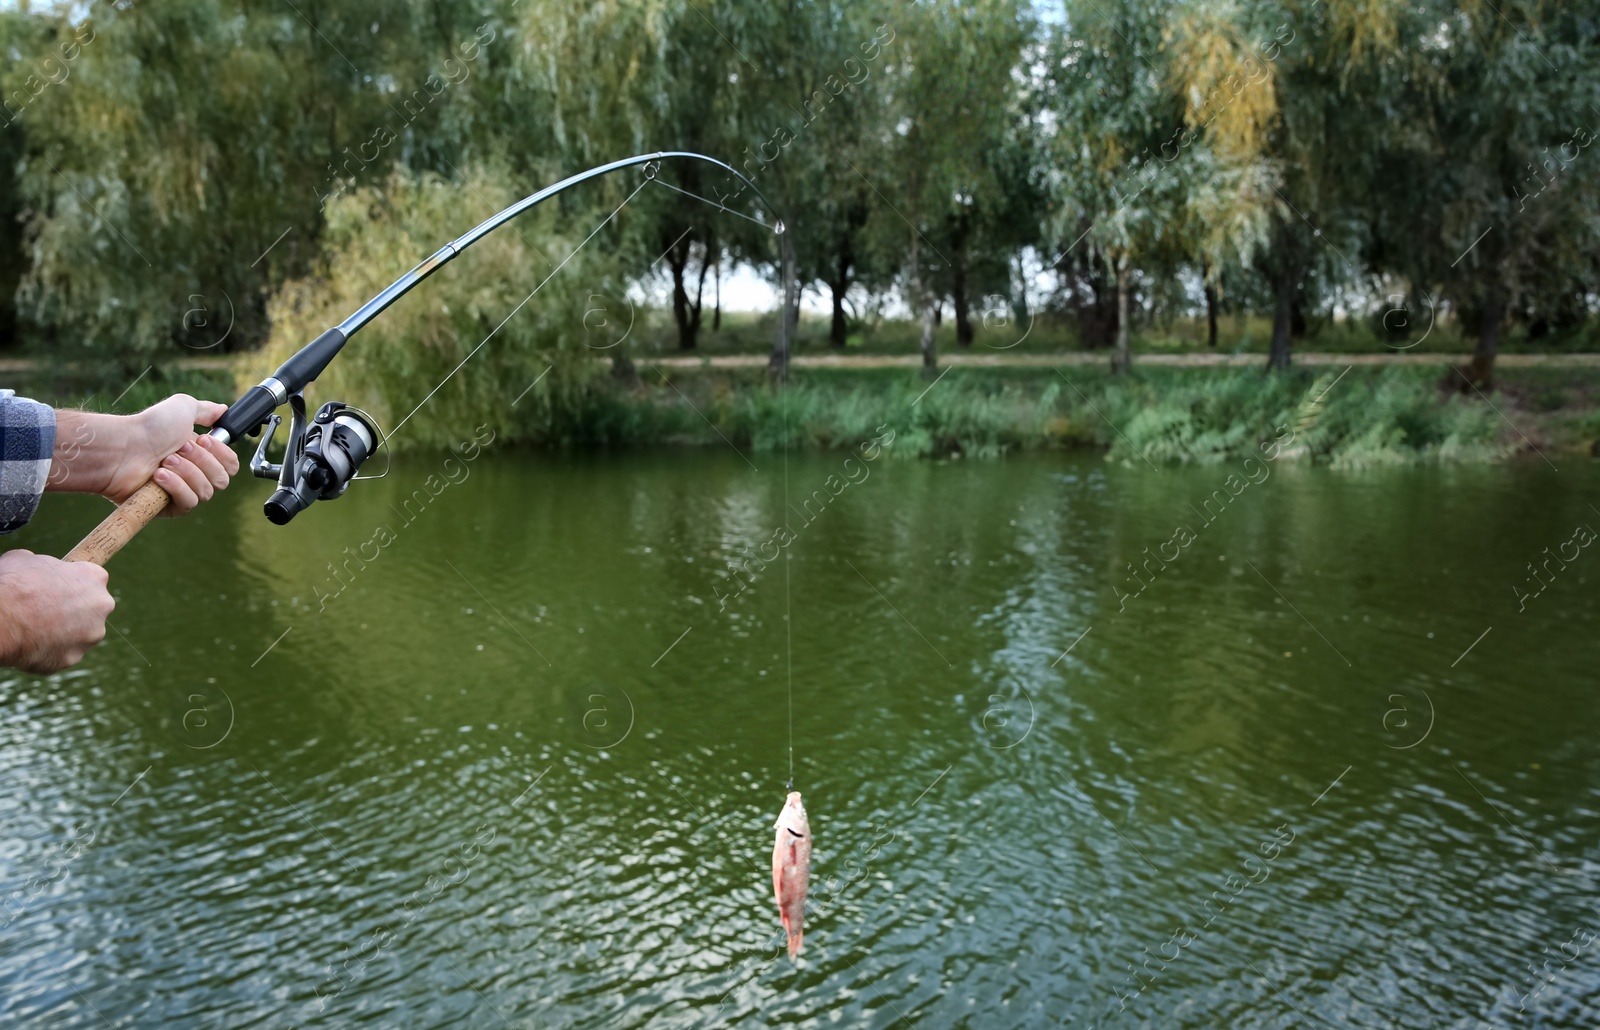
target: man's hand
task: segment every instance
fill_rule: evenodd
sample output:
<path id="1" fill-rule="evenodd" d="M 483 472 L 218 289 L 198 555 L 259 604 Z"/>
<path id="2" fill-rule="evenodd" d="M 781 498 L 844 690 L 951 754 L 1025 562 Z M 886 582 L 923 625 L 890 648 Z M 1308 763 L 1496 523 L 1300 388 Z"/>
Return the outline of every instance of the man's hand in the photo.
<path id="1" fill-rule="evenodd" d="M 238 457 L 228 446 L 210 437 L 195 434 L 194 425 L 210 426 L 226 411 L 226 406 L 179 393 L 133 416 L 114 416 L 59 410 L 56 449 L 49 489 L 100 493 L 118 504 L 152 478 L 173 498 L 163 515 L 183 515 L 224 487 L 239 470 Z"/>
<path id="2" fill-rule="evenodd" d="M 104 569 L 88 562 L 67 562 L 19 549 L 0 554 L 0 664 L 35 673 L 56 672 L 79 662 L 87 650 L 105 637 L 105 621 L 116 604 L 107 589 L 108 576 Z"/>
<path id="3" fill-rule="evenodd" d="M 239 470 L 239 458 L 225 443 L 194 432 L 194 425 L 212 426 L 227 409 L 223 404 L 198 400 L 188 394 L 176 394 L 127 419 L 132 423 L 127 435 L 128 452 L 103 494 L 118 504 L 152 477 L 173 498 L 163 515 L 181 516 L 212 496 L 215 489 L 224 489 Z"/>

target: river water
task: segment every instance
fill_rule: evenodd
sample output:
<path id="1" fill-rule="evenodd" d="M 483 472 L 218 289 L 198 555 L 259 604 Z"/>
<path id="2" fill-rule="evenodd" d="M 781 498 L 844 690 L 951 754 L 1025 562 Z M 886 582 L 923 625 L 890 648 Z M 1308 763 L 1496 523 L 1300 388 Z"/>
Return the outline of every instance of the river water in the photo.
<path id="1" fill-rule="evenodd" d="M 59 676 L 0 678 L 0 1026 L 891 1027 L 1591 1027 L 1600 1024 L 1600 712 L 1595 702 L 1597 548 L 1596 475 L 1580 463 L 1335 472 L 1277 462 L 1254 484 L 1233 464 L 1151 470 L 1074 454 L 944 463 L 718 450 L 559 458 L 512 454 L 408 456 L 391 474 L 274 528 L 259 513 L 267 487 L 243 480 L 192 518 L 153 526 L 112 563 L 116 630 L 79 668 Z M 804 955 L 782 955 L 768 860 L 792 756 L 816 841 Z M 98 501 L 55 497 L 13 544 L 59 555 L 104 511 Z"/>

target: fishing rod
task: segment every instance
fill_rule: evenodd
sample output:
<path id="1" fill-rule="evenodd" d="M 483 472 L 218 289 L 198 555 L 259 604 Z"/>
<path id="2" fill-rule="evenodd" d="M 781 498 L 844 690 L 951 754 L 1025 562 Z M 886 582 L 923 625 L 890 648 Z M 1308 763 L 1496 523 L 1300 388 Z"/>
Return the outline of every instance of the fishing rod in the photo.
<path id="1" fill-rule="evenodd" d="M 257 478 L 277 478 L 278 487 L 264 504 L 265 515 L 275 524 L 284 524 L 315 501 L 338 498 L 357 477 L 357 470 L 386 441 L 373 416 L 340 401 L 328 401 L 308 420 L 304 393 L 354 334 L 424 280 L 483 237 L 520 214 L 577 185 L 625 168 L 644 164 L 647 179 L 654 180 L 662 159 L 687 159 L 705 162 L 727 171 L 743 182 L 772 217 L 774 234 L 786 231 L 774 207 L 747 176 L 723 161 L 694 152 L 666 151 L 624 158 L 576 174 L 544 188 L 494 214 L 463 235 L 447 243 L 361 306 L 356 312 L 297 351 L 272 374 L 241 394 L 208 434 L 228 444 L 269 427 L 248 467 Z M 87 561 L 101 566 L 168 505 L 169 495 L 152 480 L 133 493 L 64 557 L 69 561 Z M 275 410 L 286 403 L 290 406 L 290 431 L 281 463 L 269 462 L 266 452 L 282 420 Z M 717 204 L 666 183 L 661 184 L 728 212 L 725 202 Z"/>

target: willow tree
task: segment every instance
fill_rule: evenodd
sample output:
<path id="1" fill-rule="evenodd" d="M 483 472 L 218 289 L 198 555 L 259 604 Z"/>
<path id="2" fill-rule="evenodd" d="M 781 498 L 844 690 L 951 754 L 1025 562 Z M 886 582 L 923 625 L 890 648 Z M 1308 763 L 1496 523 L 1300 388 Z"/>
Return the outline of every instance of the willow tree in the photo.
<path id="1" fill-rule="evenodd" d="M 1253 26 L 1275 70 L 1277 111 L 1261 151 L 1276 173 L 1269 246 L 1256 262 L 1273 295 L 1273 323 L 1268 368 L 1281 369 L 1289 366 L 1291 339 L 1301 331 L 1306 308 L 1337 289 L 1365 282 L 1373 269 L 1374 223 L 1383 193 L 1406 189 L 1405 182 L 1383 178 L 1383 155 L 1414 131 L 1398 114 L 1410 49 L 1418 45 L 1416 11 L 1405 6 L 1373 4 L 1360 0 L 1332 0 L 1257 12 Z M 1374 117 L 1373 111 L 1390 113 L 1390 118 Z"/>
<path id="2" fill-rule="evenodd" d="M 1181 123 L 1182 101 L 1172 89 L 1171 52 L 1162 46 L 1163 27 L 1169 20 L 1168 4 L 1131 1 L 1105 4 L 1088 0 L 1068 5 L 1066 22 L 1053 36 L 1043 74 L 1056 129 L 1048 144 L 1052 204 L 1049 233 L 1063 245 L 1060 261 L 1081 254 L 1101 267 L 1115 286 L 1112 370 L 1121 374 L 1131 367 L 1129 336 L 1135 272 L 1142 256 L 1155 251 L 1181 211 L 1184 192 L 1183 177 L 1191 172 L 1182 148 L 1174 147 L 1170 160 L 1161 150 Z"/>
<path id="3" fill-rule="evenodd" d="M 41 93 L 20 115 L 28 142 L 18 167 L 32 264 L 18 297 L 27 317 L 55 329 L 61 352 L 149 357 L 178 342 L 196 348 L 232 349 L 257 343 L 267 335 L 266 301 L 277 284 L 310 268 L 327 198 L 357 184 L 381 181 L 397 161 L 445 123 L 452 80 L 471 73 L 460 47 L 484 48 L 470 27 L 442 38 L 430 14 L 426 26 L 414 24 L 412 6 L 402 0 L 359 0 L 337 6 L 263 12 L 244 0 L 178 0 L 156 5 L 91 4 L 84 24 L 67 29 L 77 46 L 67 78 Z M 28 71 L 24 62 L 6 72 L 7 91 Z"/>
<path id="4" fill-rule="evenodd" d="M 1225 270 L 1248 267 L 1267 243 L 1277 175 L 1263 153 L 1271 123 L 1277 114 L 1275 62 L 1282 43 L 1273 36 L 1264 36 L 1231 4 L 1201 3 L 1185 6 L 1165 29 L 1165 48 L 1172 53 L 1172 86 L 1184 102 L 1181 124 L 1157 152 L 1164 159 L 1182 159 L 1184 194 L 1169 243 L 1186 262 L 1197 265 L 1205 300 L 1209 346 L 1216 347 L 1218 290 Z"/>
<path id="5" fill-rule="evenodd" d="M 323 374 L 318 389 L 368 410 L 389 430 L 405 422 L 394 442 L 400 447 L 444 447 L 458 442 L 465 427 L 489 423 L 504 441 L 605 442 L 603 430 L 582 417 L 598 371 L 587 322 L 576 315 L 590 305 L 589 293 L 619 280 L 616 255 L 581 245 L 596 216 L 587 206 L 574 217 L 547 203 L 483 239 L 370 324 Z M 239 387 L 259 381 L 308 340 L 343 318 L 396 278 L 396 270 L 462 231 L 463 207 L 476 204 L 499 210 L 525 192 L 504 169 L 473 164 L 447 176 L 398 170 L 383 184 L 351 190 L 329 202 L 322 254 L 307 277 L 289 282 L 272 299 L 273 335 L 266 346 L 239 366 Z M 536 251 L 568 260 L 562 274 L 541 287 L 536 303 L 521 304 L 548 273 Z"/>
<path id="6" fill-rule="evenodd" d="M 714 0 L 642 0 L 638 3 L 577 6 L 546 0 L 535 0 L 517 8 L 529 44 L 515 74 L 552 112 L 555 146 L 577 167 L 644 150 L 692 150 L 718 158 L 739 169 L 782 209 L 791 208 L 782 183 L 791 180 L 817 136 L 806 131 L 804 113 L 820 105 L 810 97 L 829 74 L 818 44 L 827 31 L 842 37 L 839 5 L 795 0 L 787 5 L 744 5 Z M 747 260 L 780 278 L 780 242 L 771 218 L 737 178 L 693 162 L 665 161 L 654 182 L 628 206 L 634 212 L 626 236 L 646 265 L 660 260 L 668 275 L 679 348 L 694 349 L 703 324 L 705 280 L 724 261 Z M 834 103 L 828 115 L 836 121 L 849 116 Z"/>
<path id="7" fill-rule="evenodd" d="M 1461 390 L 1491 389 L 1498 344 L 1514 318 L 1559 318 L 1563 308 L 1587 308 L 1600 241 L 1600 158 L 1588 149 L 1600 136 L 1600 51 L 1594 43 L 1593 24 L 1576 11 L 1514 1 L 1493 9 L 1439 2 L 1428 6 L 1428 31 L 1417 38 L 1415 80 L 1426 85 L 1413 108 L 1431 132 L 1429 161 L 1415 163 L 1413 194 L 1427 196 L 1438 217 L 1418 228 L 1408 246 L 1392 248 L 1410 258 L 1400 266 L 1416 281 L 1437 283 L 1476 340 L 1471 362 L 1447 378 Z"/>
<path id="8" fill-rule="evenodd" d="M 27 268 L 27 260 L 18 219 L 22 209 L 16 166 L 24 151 L 26 126 L 20 117 L 24 104 L 0 106 L 0 348 L 11 348 L 20 341 L 15 304 L 16 290 Z M 71 24 L 51 23 L 11 10 L 0 11 L 0 51 L 12 55 L 50 54 L 52 46 L 70 42 L 73 30 Z M 48 71 L 42 68 L 35 70 L 36 86 L 41 92 L 50 86 L 49 74 L 64 62 L 58 51 L 53 56 L 57 64 Z M 0 81 L 8 84 L 21 78 L 13 73 Z M 28 91 L 23 94 L 31 103 L 32 93 Z M 26 91 L 26 78 L 21 79 Z"/>
<path id="9" fill-rule="evenodd" d="M 1019 111 L 1014 95 L 1024 48 L 1035 33 L 1028 10 L 1003 0 L 975 0 L 969 3 L 943 2 L 905 8 L 898 22 L 894 72 L 895 94 L 891 114 L 894 138 L 882 173 L 888 189 L 878 189 L 885 206 L 901 224 L 905 244 L 901 293 L 920 323 L 919 342 L 925 373 L 936 367 L 935 327 L 943 297 L 951 296 L 965 317 L 974 242 L 981 228 L 1005 208 L 1005 166 L 995 163 L 1016 131 Z"/>
<path id="10" fill-rule="evenodd" d="M 886 273 L 868 239 L 873 210 L 881 204 L 867 175 L 888 160 L 893 132 L 888 126 L 896 89 L 889 69 L 895 50 L 905 45 L 898 26 L 900 9 L 886 4 L 819 0 L 790 8 L 804 13 L 786 24 L 787 45 L 751 84 L 768 98 L 755 109 L 772 112 L 774 125 L 754 124 L 763 186 L 780 198 L 789 221 L 800 283 L 822 285 L 831 301 L 829 341 L 833 348 L 843 348 L 848 334 L 847 297 L 856 284 L 881 287 Z"/>
<path id="11" fill-rule="evenodd" d="M 853 284 L 863 278 L 876 284 L 882 274 L 866 241 L 876 199 L 866 176 L 883 163 L 888 143 L 884 117 L 894 96 L 891 63 L 897 49 L 901 8 L 883 2 L 851 3 L 840 0 L 792 0 L 771 9 L 780 19 L 743 45 L 751 64 L 741 79 L 743 101 L 736 127 L 745 140 L 737 162 L 781 211 L 787 230 L 779 237 L 745 222 L 730 238 L 730 255 L 768 269 L 785 289 L 780 325 L 769 365 L 774 376 L 785 376 L 798 325 L 800 288 L 820 282 L 831 292 L 833 311 L 829 341 L 843 347 L 847 330 L 845 300 Z M 784 280 L 785 260 L 793 271 L 793 280 Z"/>
<path id="12" fill-rule="evenodd" d="M 643 151 L 666 149 L 727 154 L 732 137 L 725 129 L 733 97 L 728 76 L 737 74 L 737 58 L 726 45 L 710 46 L 705 37 L 711 31 L 687 4 L 665 0 L 589 6 L 535 1 L 516 8 L 524 40 L 510 78 L 531 108 L 548 110 L 552 139 L 524 139 L 518 155 L 529 166 L 550 160 L 551 146 L 569 172 Z M 678 347 L 695 348 L 702 319 L 704 282 L 717 248 L 715 211 L 662 185 L 650 185 L 628 204 L 627 235 L 612 237 L 600 246 L 632 246 L 643 271 L 659 260 L 668 272 Z M 675 161 L 653 170 L 658 182 L 702 194 L 702 170 L 693 163 Z M 713 20 L 725 11 L 724 5 L 710 3 Z M 649 173 L 641 169 L 632 185 L 642 184 Z"/>

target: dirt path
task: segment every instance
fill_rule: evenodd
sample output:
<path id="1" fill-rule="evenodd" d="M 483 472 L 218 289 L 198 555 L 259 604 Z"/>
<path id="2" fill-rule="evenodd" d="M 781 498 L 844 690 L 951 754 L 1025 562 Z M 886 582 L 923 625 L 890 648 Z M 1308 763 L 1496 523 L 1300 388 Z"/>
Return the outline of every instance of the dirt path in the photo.
<path id="1" fill-rule="evenodd" d="M 1073 352 L 1054 354 L 990 354 L 970 353 L 940 354 L 939 366 L 1042 368 L 1057 366 L 1099 366 L 1110 361 L 1105 353 Z M 1464 363 L 1470 356 L 1461 354 L 1395 352 L 1354 354 L 1304 353 L 1294 355 L 1294 363 L 1306 366 L 1441 366 L 1451 362 Z M 1194 353 L 1134 355 L 1134 364 L 1158 367 L 1263 367 L 1265 354 Z M 797 355 L 791 360 L 794 368 L 829 368 L 854 369 L 921 366 L 921 355 L 827 355 Z M 767 365 L 767 355 L 723 355 L 704 357 L 675 355 L 656 359 L 637 359 L 639 364 L 679 368 L 755 368 Z M 1600 353 L 1567 354 L 1504 354 L 1496 358 L 1498 368 L 1540 367 L 1572 368 L 1581 367 L 1600 367 Z"/>
<path id="2" fill-rule="evenodd" d="M 225 355 L 199 357 L 183 357 L 159 362 L 163 368 L 173 368 L 185 370 L 226 370 L 233 367 L 238 357 Z M 33 358 L 0 358 L 0 374 L 33 372 L 45 367 L 45 363 Z M 67 369 L 82 368 L 92 366 L 94 362 L 67 362 Z"/>
<path id="3" fill-rule="evenodd" d="M 1101 366 L 1110 360 L 1105 352 L 1078 352 L 1058 353 L 947 353 L 939 355 L 939 367 L 1044 368 L 1059 366 Z M 1469 355 L 1408 352 L 1344 354 L 1306 352 L 1293 355 L 1294 364 L 1305 366 L 1442 366 L 1449 363 L 1464 363 Z M 913 368 L 921 365 L 920 355 L 807 354 L 794 356 L 791 366 L 801 369 L 860 369 L 900 367 Z M 1266 359 L 1263 354 L 1189 353 L 1134 355 L 1134 364 L 1155 367 L 1263 367 Z M 660 357 L 636 357 L 638 365 L 674 368 L 710 367 L 720 369 L 765 367 L 769 358 L 764 354 L 691 356 L 675 355 Z M 1500 368 L 1550 367 L 1555 368 L 1600 367 L 1600 353 L 1574 353 L 1566 354 L 1501 354 L 1495 361 Z M 250 355 L 177 358 L 168 367 L 197 370 L 221 370 L 250 359 Z M 0 358 L 0 374 L 33 372 L 40 363 L 26 358 Z"/>

